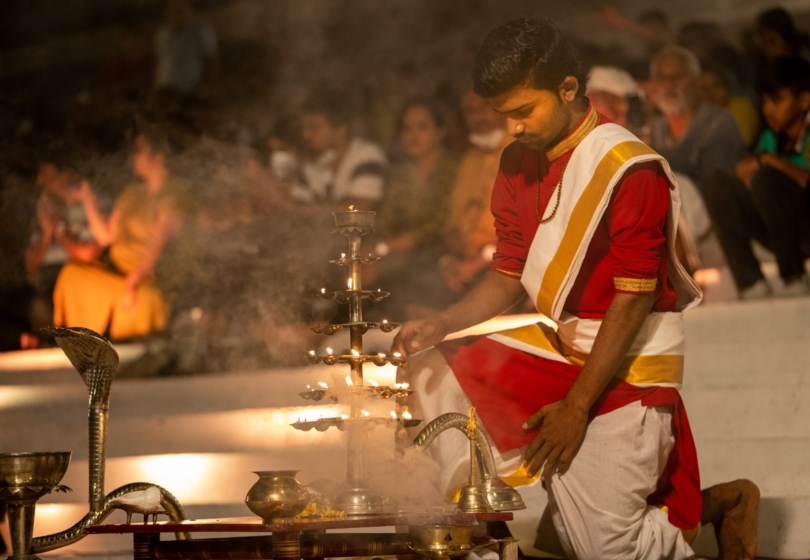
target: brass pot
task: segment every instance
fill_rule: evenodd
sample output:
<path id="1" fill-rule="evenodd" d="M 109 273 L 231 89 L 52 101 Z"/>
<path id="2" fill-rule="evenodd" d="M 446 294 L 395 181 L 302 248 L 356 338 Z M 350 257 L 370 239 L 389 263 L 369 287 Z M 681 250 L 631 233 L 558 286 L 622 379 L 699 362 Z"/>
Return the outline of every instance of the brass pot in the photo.
<path id="1" fill-rule="evenodd" d="M 474 525 L 455 525 L 427 524 L 409 526 L 410 542 L 412 549 L 419 551 L 429 551 L 441 554 L 456 551 L 462 552 L 470 549 Z"/>
<path id="2" fill-rule="evenodd" d="M 298 470 L 283 470 L 279 471 L 257 471 L 253 473 L 259 476 L 259 480 L 252 486 L 245 499 L 246 506 L 266 523 L 282 518 L 290 518 L 295 516 L 306 508 L 310 500 L 310 495 L 306 488 L 294 477 Z"/>

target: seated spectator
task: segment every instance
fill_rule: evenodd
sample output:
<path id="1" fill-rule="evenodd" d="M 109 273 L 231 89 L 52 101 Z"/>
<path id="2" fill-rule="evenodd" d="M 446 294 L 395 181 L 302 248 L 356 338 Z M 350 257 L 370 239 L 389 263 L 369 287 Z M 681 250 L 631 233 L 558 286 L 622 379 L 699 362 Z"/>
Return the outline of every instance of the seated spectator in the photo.
<path id="1" fill-rule="evenodd" d="M 803 260 L 810 255 L 810 219 L 805 199 L 810 170 L 808 155 L 810 148 L 810 63 L 799 57 L 785 57 L 772 61 L 758 79 L 757 89 L 762 99 L 762 111 L 768 127 L 761 135 L 755 155 L 741 160 L 737 166 L 737 173 L 743 183 L 729 184 L 725 192 L 719 192 L 705 200 L 743 300 L 769 296 L 772 291 L 763 276 L 750 244 L 754 238 L 774 252 L 785 287 L 780 295 L 794 296 L 810 294 L 810 288 Z"/>
<path id="2" fill-rule="evenodd" d="M 39 167 L 35 183 L 43 189 L 37 201 L 36 212 L 37 223 L 31 238 L 31 243 L 25 255 L 26 269 L 36 292 L 31 311 L 31 321 L 34 332 L 51 323 L 53 312 L 53 294 L 56 280 L 62 268 L 68 261 L 81 262 L 91 262 L 97 259 L 101 253 L 101 248 L 92 235 L 80 196 L 81 176 L 71 168 L 57 165 L 54 161 L 45 161 Z"/>
<path id="3" fill-rule="evenodd" d="M 722 66 L 710 60 L 701 61 L 700 95 L 703 100 L 718 106 L 727 108 L 733 115 L 741 132 L 745 146 L 751 148 L 756 140 L 759 129 L 759 116 L 757 110 L 751 102 L 745 97 L 733 94 L 732 77 Z"/>
<path id="4" fill-rule="evenodd" d="M 497 237 L 493 217 L 489 209 L 493 186 L 497 175 L 502 152 L 514 139 L 506 133 L 504 119 L 492 109 L 488 102 L 469 89 L 462 94 L 460 101 L 462 112 L 467 129 L 469 146 L 463 155 L 457 178 L 452 190 L 451 206 L 445 230 L 445 242 L 448 252 L 441 261 L 445 283 L 456 292 L 463 293 L 482 272 L 489 269 Z"/>
<path id="5" fill-rule="evenodd" d="M 629 73 L 619 68 L 607 66 L 595 66 L 590 68 L 586 90 L 586 95 L 595 109 L 613 122 L 626 128 L 638 136 L 642 136 L 642 129 L 646 124 L 646 117 L 644 113 L 643 92 Z"/>
<path id="6" fill-rule="evenodd" d="M 108 249 L 108 258 L 90 264 L 70 263 L 64 266 L 57 279 L 54 296 L 54 324 L 58 326 L 81 326 L 109 335 L 114 341 L 143 336 L 164 329 L 169 309 L 153 278 L 153 271 L 168 243 L 180 227 L 182 206 L 179 185 L 169 177 L 166 165 L 167 147 L 163 138 L 152 130 L 138 134 L 133 143 L 132 169 L 142 181 L 126 188 L 120 195 L 110 216 L 103 216 L 94 194 L 86 181 L 82 183 L 79 196 L 88 219 L 90 229 L 97 244 Z"/>
<path id="7" fill-rule="evenodd" d="M 438 262 L 443 253 L 443 228 L 449 211 L 451 190 L 458 170 L 458 160 L 449 154 L 444 145 L 447 132 L 446 115 L 437 104 L 429 100 L 422 99 L 407 102 L 398 121 L 399 137 L 407 160 L 392 167 L 388 186 L 380 208 L 380 215 L 377 224 L 378 230 L 386 239 L 378 244 L 378 253 L 388 256 L 380 264 L 381 282 L 397 293 L 397 300 L 407 305 L 417 303 L 436 308 L 442 307 L 448 303 L 448 294 L 431 270 L 437 270 Z M 407 313 L 410 318 L 415 313 Z"/>
<path id="8" fill-rule="evenodd" d="M 805 56 L 807 44 L 807 35 L 798 29 L 791 14 L 782 8 L 772 8 L 758 15 L 756 27 L 756 34 L 761 52 L 766 60 L 773 60 L 780 57 L 791 56 Z"/>
<path id="9" fill-rule="evenodd" d="M 650 121 L 651 146 L 666 158 L 674 171 L 688 176 L 697 186 L 701 193 L 712 189 L 715 182 L 733 179 L 735 165 L 745 152 L 741 134 L 733 115 L 726 109 L 701 101 L 698 92 L 698 84 L 701 73 L 700 64 L 696 56 L 682 47 L 672 46 L 661 51 L 651 62 L 650 97 L 663 114 Z"/>
<path id="10" fill-rule="evenodd" d="M 193 7 L 190 0 L 169 0 L 166 13 L 166 23 L 157 33 L 155 40 L 155 49 L 157 65 L 155 85 L 158 90 L 180 98 L 191 98 L 196 95 L 201 84 L 206 76 L 211 76 L 217 73 L 219 63 L 216 33 L 209 27 L 198 21 L 194 17 Z"/>
<path id="11" fill-rule="evenodd" d="M 353 136 L 351 130 L 351 116 L 347 109 L 347 101 L 343 96 L 330 92 L 309 100 L 302 110 L 302 141 L 312 157 L 301 166 L 303 183 L 295 186 L 292 191 L 292 197 L 303 202 L 321 202 L 334 207 L 336 202 L 342 205 L 354 204 L 358 209 L 373 209 L 382 198 L 387 176 L 388 162 L 383 150 L 375 143 Z"/>

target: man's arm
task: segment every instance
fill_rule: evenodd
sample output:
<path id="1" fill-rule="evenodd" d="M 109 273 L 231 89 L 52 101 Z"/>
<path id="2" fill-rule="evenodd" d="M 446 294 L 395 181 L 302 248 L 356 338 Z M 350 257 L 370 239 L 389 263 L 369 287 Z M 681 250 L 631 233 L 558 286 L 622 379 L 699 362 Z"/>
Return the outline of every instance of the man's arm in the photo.
<path id="1" fill-rule="evenodd" d="M 800 185 L 804 189 L 810 179 L 810 171 L 802 168 L 786 160 L 781 158 L 774 154 L 768 153 L 762 153 L 759 157 L 760 163 L 774 168 L 790 177 Z"/>
<path id="2" fill-rule="evenodd" d="M 562 475 L 568 469 L 584 438 L 587 425 L 589 411 L 605 389 L 626 357 L 653 304 L 653 295 L 617 293 L 603 320 L 592 350 L 584 366 L 566 397 L 561 401 L 545 407 L 528 419 L 524 425 L 524 430 L 533 430 L 543 426 L 538 436 L 527 448 L 524 459 L 530 475 L 534 475 L 546 463 L 543 475 L 544 480 L 557 472 Z"/>
<path id="3" fill-rule="evenodd" d="M 403 325 L 393 342 L 392 351 L 400 353 L 404 356 L 430 347 L 442 341 L 447 335 L 467 328 L 492 318 L 506 311 L 518 302 L 525 292 L 519 278 L 513 278 L 494 271 L 489 271 L 484 277 L 462 300 L 434 316 L 422 320 L 410 321 Z"/>

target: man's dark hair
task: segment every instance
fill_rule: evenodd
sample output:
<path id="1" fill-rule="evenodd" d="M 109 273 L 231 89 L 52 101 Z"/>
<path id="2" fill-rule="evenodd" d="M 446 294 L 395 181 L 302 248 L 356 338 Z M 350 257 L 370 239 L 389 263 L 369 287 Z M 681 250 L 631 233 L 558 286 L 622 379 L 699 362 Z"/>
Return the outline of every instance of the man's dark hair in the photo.
<path id="1" fill-rule="evenodd" d="M 761 71 L 756 80 L 756 91 L 760 95 L 774 94 L 783 89 L 789 89 L 795 96 L 804 91 L 810 91 L 810 62 L 801 57 L 780 57 L 768 63 Z"/>
<path id="2" fill-rule="evenodd" d="M 790 48 L 798 51 L 801 45 L 802 39 L 802 34 L 796 26 L 795 22 L 791 14 L 782 8 L 774 8 L 765 11 L 759 14 L 757 20 L 757 31 L 761 33 L 766 30 L 771 30 L 775 32 L 788 44 Z"/>
<path id="3" fill-rule="evenodd" d="M 324 116 L 332 126 L 349 126 L 352 119 L 352 113 L 347 96 L 343 93 L 339 91 L 330 89 L 321 91 L 320 93 L 309 98 L 304 104 L 301 111 L 302 114 L 319 114 Z"/>
<path id="4" fill-rule="evenodd" d="M 504 24 L 488 33 L 476 56 L 473 68 L 473 90 L 481 97 L 490 98 L 504 93 L 517 86 L 526 86 L 535 89 L 556 92 L 559 86 L 567 76 L 574 76 L 579 83 L 578 96 L 584 96 L 586 83 L 585 75 L 571 45 L 559 29 L 548 19 L 535 19 L 521 18 Z"/>

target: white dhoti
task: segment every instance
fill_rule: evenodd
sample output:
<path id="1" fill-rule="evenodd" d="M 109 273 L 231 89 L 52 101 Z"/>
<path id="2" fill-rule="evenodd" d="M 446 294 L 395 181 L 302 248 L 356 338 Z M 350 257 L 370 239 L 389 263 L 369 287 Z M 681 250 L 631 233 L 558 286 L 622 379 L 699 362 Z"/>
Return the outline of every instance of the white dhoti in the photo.
<path id="1" fill-rule="evenodd" d="M 515 514 L 525 520 L 528 515 L 538 527 L 542 516 L 544 523 L 537 530 L 540 536 L 536 548 L 550 552 L 563 551 L 567 557 L 583 560 L 598 559 L 684 559 L 694 556 L 680 529 L 670 523 L 665 512 L 647 504 L 646 498 L 653 493 L 674 444 L 671 426 L 671 413 L 666 409 L 646 407 L 637 402 L 595 418 L 589 423 L 585 439 L 568 472 L 563 476 L 554 475 L 547 486 L 547 513 L 543 515 L 544 501 L 531 489 L 519 488 L 527 502 L 527 510 Z M 409 358 L 410 370 L 397 372 L 401 381 L 407 381 L 415 392 L 408 402 L 414 416 L 428 422 L 444 413 L 453 412 L 468 414 L 470 403 L 440 352 L 432 348 Z M 464 484 L 469 473 L 469 444 L 462 433 L 444 433 L 427 450 L 442 468 L 442 488 L 449 494 Z M 501 454 L 492 446 L 499 477 L 505 478 L 515 473 L 521 465 L 523 448 Z M 544 536 L 554 538 L 555 533 L 559 542 L 544 542 Z M 535 544 L 521 539 L 524 550 Z"/>

